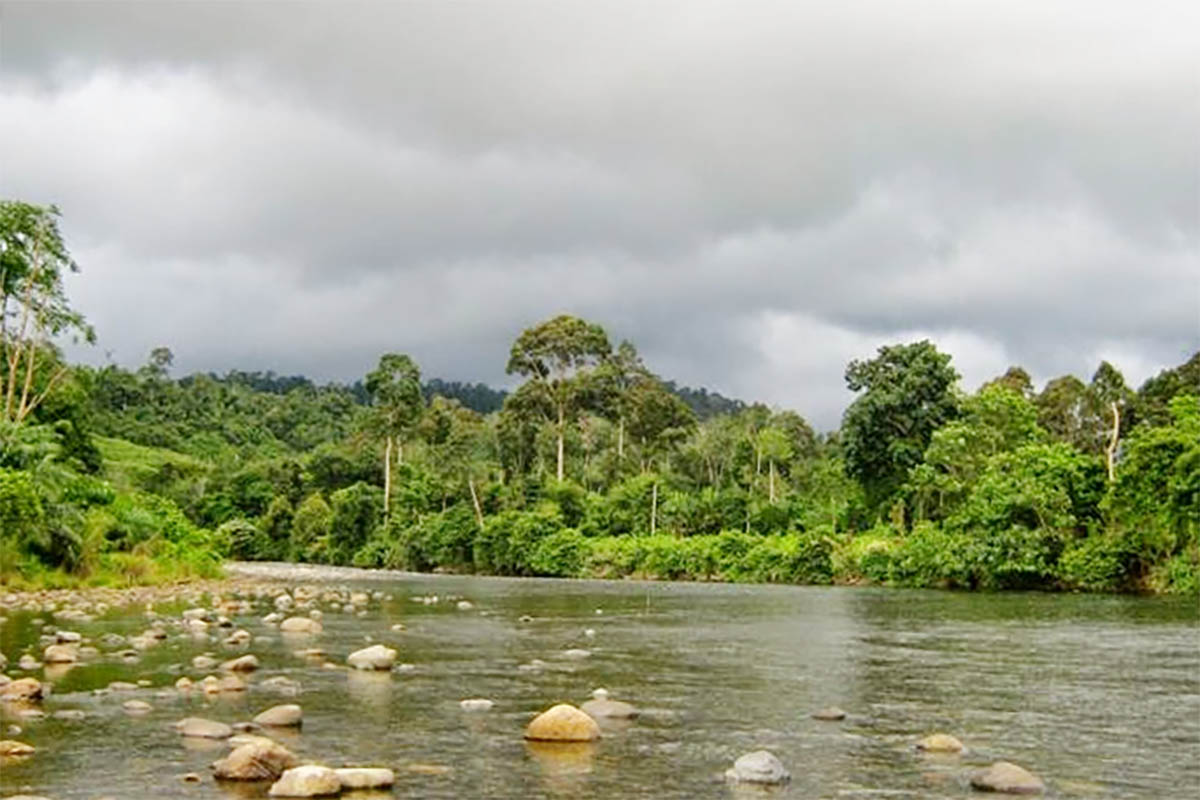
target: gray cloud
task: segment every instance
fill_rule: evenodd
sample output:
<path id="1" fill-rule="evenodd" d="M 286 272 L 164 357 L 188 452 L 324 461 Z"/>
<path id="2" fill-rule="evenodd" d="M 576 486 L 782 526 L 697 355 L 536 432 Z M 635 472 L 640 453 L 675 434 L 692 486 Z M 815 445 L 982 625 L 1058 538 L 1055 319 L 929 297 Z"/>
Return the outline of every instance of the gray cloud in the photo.
<path id="1" fill-rule="evenodd" d="M 823 428 L 833 427 L 849 398 L 840 378 L 846 362 L 891 341 L 928 335 L 951 353 L 969 386 L 1020 362 L 1041 380 L 1069 371 L 1087 376 L 1101 358 L 1111 358 L 1136 382 L 1200 348 L 1200 103 L 1199 13 L 1185 1 L 1138 8 L 1122 3 L 753 3 L 55 4 L 0 2 L 0 173 L 5 195 L 61 205 L 66 235 L 85 271 L 68 289 L 120 363 L 137 364 L 153 345 L 171 345 L 181 369 L 269 368 L 343 380 L 359 377 L 385 349 L 411 352 L 431 375 L 502 382 L 507 347 L 522 327 L 561 311 L 583 314 L 636 342 L 654 368 L 678 380 L 796 408 Z"/>

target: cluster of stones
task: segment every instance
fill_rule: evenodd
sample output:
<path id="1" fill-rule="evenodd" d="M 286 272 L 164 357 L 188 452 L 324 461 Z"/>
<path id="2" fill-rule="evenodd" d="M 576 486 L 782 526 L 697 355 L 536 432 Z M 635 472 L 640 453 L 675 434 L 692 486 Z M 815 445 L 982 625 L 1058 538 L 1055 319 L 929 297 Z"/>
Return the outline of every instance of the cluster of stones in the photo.
<path id="1" fill-rule="evenodd" d="M 288 592 L 268 584 L 246 587 L 241 598 L 226 596 L 205 609 L 198 593 L 186 598 L 194 605 L 173 621 L 155 615 L 151 598 L 162 599 L 151 590 L 144 591 L 149 628 L 131 637 L 107 634 L 98 642 L 127 662 L 167 638 L 172 627 L 183 636 L 208 639 L 216 630 L 223 645 L 242 648 L 254 639 L 248 631 L 234 628 L 233 617 L 254 613 L 251 598 L 270 601 L 275 609 L 260 620 L 287 638 L 301 640 L 323 632 L 321 604 L 329 611 L 362 616 L 371 602 L 385 599 L 384 594 L 299 586 Z M 265 709 L 249 722 L 235 726 L 191 716 L 174 726 L 181 736 L 229 741 L 232 751 L 211 765 L 214 779 L 230 781 L 273 781 L 268 793 L 273 797 L 335 796 L 343 791 L 391 787 L 395 781 L 393 770 L 380 767 L 333 768 L 301 761 L 283 744 L 250 732 L 301 726 L 304 713 L 298 704 L 281 704 Z M 589 743 L 601 738 L 600 722 L 635 718 L 639 713 L 633 705 L 612 699 L 606 689 L 598 689 L 580 708 L 563 702 L 539 714 L 525 728 L 524 739 L 537 743 Z M 181 692 L 197 689 L 209 695 L 247 690 L 242 677 L 260 668 L 259 658 L 247 653 L 223 661 L 208 653 L 192 658 L 191 667 L 199 672 L 216 671 L 197 681 L 182 676 L 175 684 Z M 17 666 L 24 670 L 65 667 L 100 654 L 79 633 L 44 627 L 40 662 L 31 652 L 22 655 Z M 1013 763 L 1001 761 L 969 775 L 971 785 L 980 790 L 1018 794 L 1041 793 L 1046 787 L 1038 777 Z M 763 750 L 742 754 L 724 774 L 728 781 L 752 784 L 781 784 L 790 780 L 790 773 L 773 753 Z M 119 595 L 103 601 L 49 592 L 42 600 L 23 600 L 20 609 L 54 613 L 58 618 L 87 621 L 122 601 Z M 13 679 L 0 672 L 0 701 L 30 716 L 42 714 L 38 705 L 51 688 L 32 677 Z M 397 650 L 376 643 L 349 654 L 345 664 L 353 670 L 390 671 L 396 667 Z M 928 753 L 955 754 L 967 751 L 959 739 L 940 732 L 917 741 L 916 750 Z M 0 758 L 26 758 L 36 752 L 34 747 L 14 739 L 0 741 Z M 286 694 L 296 694 L 299 685 L 280 675 L 258 684 Z M 427 605 L 449 600 L 460 612 L 474 609 L 470 601 L 452 597 L 424 596 L 411 599 Z M 459 702 L 465 712 L 484 712 L 494 707 L 492 699 L 470 697 Z M 839 721 L 848 716 L 842 708 L 828 707 L 811 714 L 818 721 Z M 152 709 L 148 703 L 135 699 L 122 704 L 127 714 L 145 714 Z M 562 651 L 561 658 L 576 661 L 590 658 L 590 650 L 575 648 Z M 324 659 L 323 650 L 307 647 L 295 651 L 300 657 Z M 536 659 L 518 667 L 523 671 L 541 671 L 547 663 Z M 116 681 L 103 691 L 134 690 L 140 686 Z M 15 596 L 0 598 L 0 607 L 16 605 Z M 0 671 L 9 666 L 0 653 Z M 587 629 L 586 636 L 593 639 L 596 631 Z M 66 709 L 60 715 L 83 713 Z M 184 780 L 200 780 L 191 773 Z M 392 630 L 405 630 L 399 623 Z"/>

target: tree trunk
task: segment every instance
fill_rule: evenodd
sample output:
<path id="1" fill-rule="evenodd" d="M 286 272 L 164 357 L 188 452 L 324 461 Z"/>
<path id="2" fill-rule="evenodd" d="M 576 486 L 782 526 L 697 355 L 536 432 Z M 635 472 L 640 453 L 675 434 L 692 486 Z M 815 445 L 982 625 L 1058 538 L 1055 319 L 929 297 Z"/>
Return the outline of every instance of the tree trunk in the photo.
<path id="1" fill-rule="evenodd" d="M 386 521 L 390 508 L 391 474 L 391 457 L 393 445 L 393 440 L 390 435 L 386 437 L 386 446 L 384 460 L 385 467 L 384 494 L 383 512 Z"/>
<path id="2" fill-rule="evenodd" d="M 1115 459 L 1119 438 L 1119 431 L 1120 419 L 1118 405 L 1114 400 L 1110 405 L 1113 416 L 1113 428 L 1110 442 L 1106 452 L 1108 479 L 1110 483 L 1115 481 Z"/>
<path id="3" fill-rule="evenodd" d="M 618 433 L 618 456 L 620 462 L 624 457 L 624 420 L 623 416 L 619 418 Z"/>
<path id="4" fill-rule="evenodd" d="M 769 460 L 769 502 L 774 505 L 775 499 L 775 469 L 773 460 Z"/>
<path id="5" fill-rule="evenodd" d="M 561 403 L 558 408 L 557 449 L 557 460 L 556 477 L 560 483 L 564 477 L 564 448 L 565 426 L 565 409 Z"/>
<path id="6" fill-rule="evenodd" d="M 653 536 L 656 532 L 657 498 L 658 496 L 658 484 L 655 482 L 652 489 L 652 500 L 650 532 Z"/>
<path id="7" fill-rule="evenodd" d="M 477 524 L 481 531 L 484 527 L 484 520 L 481 506 L 472 478 L 468 475 L 468 484 L 474 508 Z"/>

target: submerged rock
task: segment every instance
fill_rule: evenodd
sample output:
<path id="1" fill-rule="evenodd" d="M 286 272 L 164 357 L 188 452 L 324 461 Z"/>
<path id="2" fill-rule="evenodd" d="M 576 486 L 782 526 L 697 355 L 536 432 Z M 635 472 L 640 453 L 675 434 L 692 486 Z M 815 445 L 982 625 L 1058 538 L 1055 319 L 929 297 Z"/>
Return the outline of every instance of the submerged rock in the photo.
<path id="1" fill-rule="evenodd" d="M 536 741 L 561 741 L 570 742 L 591 741 L 600 738 L 600 729 L 593 718 L 579 709 L 569 704 L 558 704 L 544 712 L 531 721 L 525 730 L 524 738 Z"/>
<path id="2" fill-rule="evenodd" d="M 626 702 L 611 700 L 607 689 L 600 688 L 593 691 L 593 699 L 586 702 L 581 706 L 583 711 L 594 718 L 630 719 L 638 716 L 638 710 L 632 705 Z"/>
<path id="3" fill-rule="evenodd" d="M 284 746 L 265 738 L 257 737 L 255 741 L 239 745 L 228 756 L 213 763 L 212 768 L 215 778 L 225 780 L 278 780 L 285 771 L 298 765 L 298 761 L 294 754 Z"/>
<path id="4" fill-rule="evenodd" d="M 337 795 L 342 791 L 342 784 L 335 771 L 326 767 L 314 765 L 303 765 L 286 770 L 270 788 L 268 794 L 272 797 L 311 797 Z"/>
<path id="5" fill-rule="evenodd" d="M 279 629 L 282 633 L 305 634 L 319 634 L 323 629 L 321 623 L 308 617 L 289 617 L 280 623 Z"/>
<path id="6" fill-rule="evenodd" d="M 812 713 L 811 715 L 813 719 L 824 721 L 839 721 L 845 719 L 847 713 L 842 709 L 835 706 L 824 708 Z"/>
<path id="7" fill-rule="evenodd" d="M 955 737 L 944 733 L 936 733 L 919 740 L 916 745 L 917 749 L 928 752 L 941 753 L 961 753 L 966 749 L 962 742 Z"/>
<path id="8" fill-rule="evenodd" d="M 382 645 L 374 645 L 352 653 L 347 659 L 347 663 L 356 669 L 365 670 L 390 670 L 394 664 L 397 656 L 397 651 Z"/>
<path id="9" fill-rule="evenodd" d="M 302 708 L 296 704 L 283 704 L 274 706 L 265 710 L 254 717 L 253 721 L 259 725 L 277 727 L 294 727 L 302 725 Z"/>
<path id="10" fill-rule="evenodd" d="M 971 786 L 980 790 L 1013 794 L 1039 794 L 1045 790 L 1045 785 L 1040 778 L 1016 764 L 1000 761 L 983 770 L 973 773 L 970 779 Z"/>
<path id="11" fill-rule="evenodd" d="M 202 718 L 188 717 L 176 723 L 175 728 L 180 735 L 188 737 L 216 739 L 226 739 L 233 735 L 233 728 L 227 724 Z"/>
<path id="12" fill-rule="evenodd" d="M 221 670 L 229 672 L 251 672 L 257 670 L 260 665 L 259 659 L 250 653 L 237 658 L 224 662 L 220 666 Z"/>
<path id="13" fill-rule="evenodd" d="M 781 784 L 790 780 L 790 774 L 783 766 L 777 757 L 768 751 L 760 750 L 743 755 L 736 760 L 732 768 L 726 771 L 725 776 L 727 780 L 739 782 L 769 784 Z"/>
<path id="14" fill-rule="evenodd" d="M 466 711 L 486 711 L 491 709 L 495 705 L 492 700 L 481 698 L 465 699 L 460 701 L 460 707 Z"/>
<path id="15" fill-rule="evenodd" d="M 152 710 L 152 706 L 148 703 L 144 701 L 135 699 L 127 701 L 122 706 L 125 712 L 134 715 L 142 715 L 148 713 Z"/>

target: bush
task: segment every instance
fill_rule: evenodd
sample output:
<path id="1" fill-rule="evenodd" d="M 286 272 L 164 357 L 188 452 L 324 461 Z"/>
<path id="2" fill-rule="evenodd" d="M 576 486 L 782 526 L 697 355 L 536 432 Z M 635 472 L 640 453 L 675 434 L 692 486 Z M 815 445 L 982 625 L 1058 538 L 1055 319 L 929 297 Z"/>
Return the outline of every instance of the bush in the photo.
<path id="1" fill-rule="evenodd" d="M 223 543 L 231 558 L 242 560 L 254 560 L 257 556 L 261 543 L 262 534 L 254 524 L 242 518 L 237 518 L 226 522 L 219 526 L 216 531 L 217 539 Z"/>
<path id="2" fill-rule="evenodd" d="M 901 541 L 894 529 L 887 525 L 881 524 L 870 530 L 856 535 L 843 535 L 837 538 L 831 556 L 833 575 L 841 581 L 854 582 L 865 580 L 882 584 L 889 580 L 893 561 L 901 545 Z"/>
<path id="3" fill-rule="evenodd" d="M 551 505 L 532 511 L 510 511 L 488 518 L 483 529 L 475 538 L 473 548 L 473 563 L 478 571 L 502 575 L 532 575 L 533 569 L 530 560 L 540 541 L 564 528 L 560 512 L 556 506 Z"/>
<path id="4" fill-rule="evenodd" d="M 320 493 L 313 493 L 301 504 L 293 516 L 289 545 L 290 558 L 305 561 L 316 559 L 319 542 L 322 547 L 326 544 L 332 529 L 333 519 L 333 511 Z"/>
<path id="5" fill-rule="evenodd" d="M 1072 543 L 1061 555 L 1058 565 L 1058 576 L 1065 587 L 1093 591 L 1114 591 L 1132 588 L 1137 572 L 1137 548 L 1134 540 L 1109 533 L 1097 533 Z"/>
<path id="6" fill-rule="evenodd" d="M 889 581 L 895 584 L 919 588 L 930 587 L 969 587 L 971 576 L 965 555 L 969 541 L 967 537 L 958 532 L 947 530 L 935 523 L 924 522 L 918 524 L 903 538 L 892 552 L 888 570 Z"/>
<path id="7" fill-rule="evenodd" d="M 388 526 L 385 536 L 390 546 L 383 564 L 391 568 L 400 568 L 417 571 L 427 571 L 439 567 L 468 572 L 473 566 L 473 546 L 478 527 L 472 510 L 460 504 L 438 514 L 430 515 L 409 526 L 396 521 Z"/>
<path id="8" fill-rule="evenodd" d="M 530 560 L 530 566 L 534 574 L 552 577 L 576 577 L 581 576 L 590 551 L 589 541 L 574 529 L 564 529 L 551 534 L 539 542 Z"/>
<path id="9" fill-rule="evenodd" d="M 774 535 L 763 537 L 744 555 L 740 562 L 727 571 L 727 577 L 737 581 L 806 584 L 826 584 L 830 582 L 833 574 L 831 560 L 832 544 L 828 538 L 812 533 L 798 534 Z"/>

